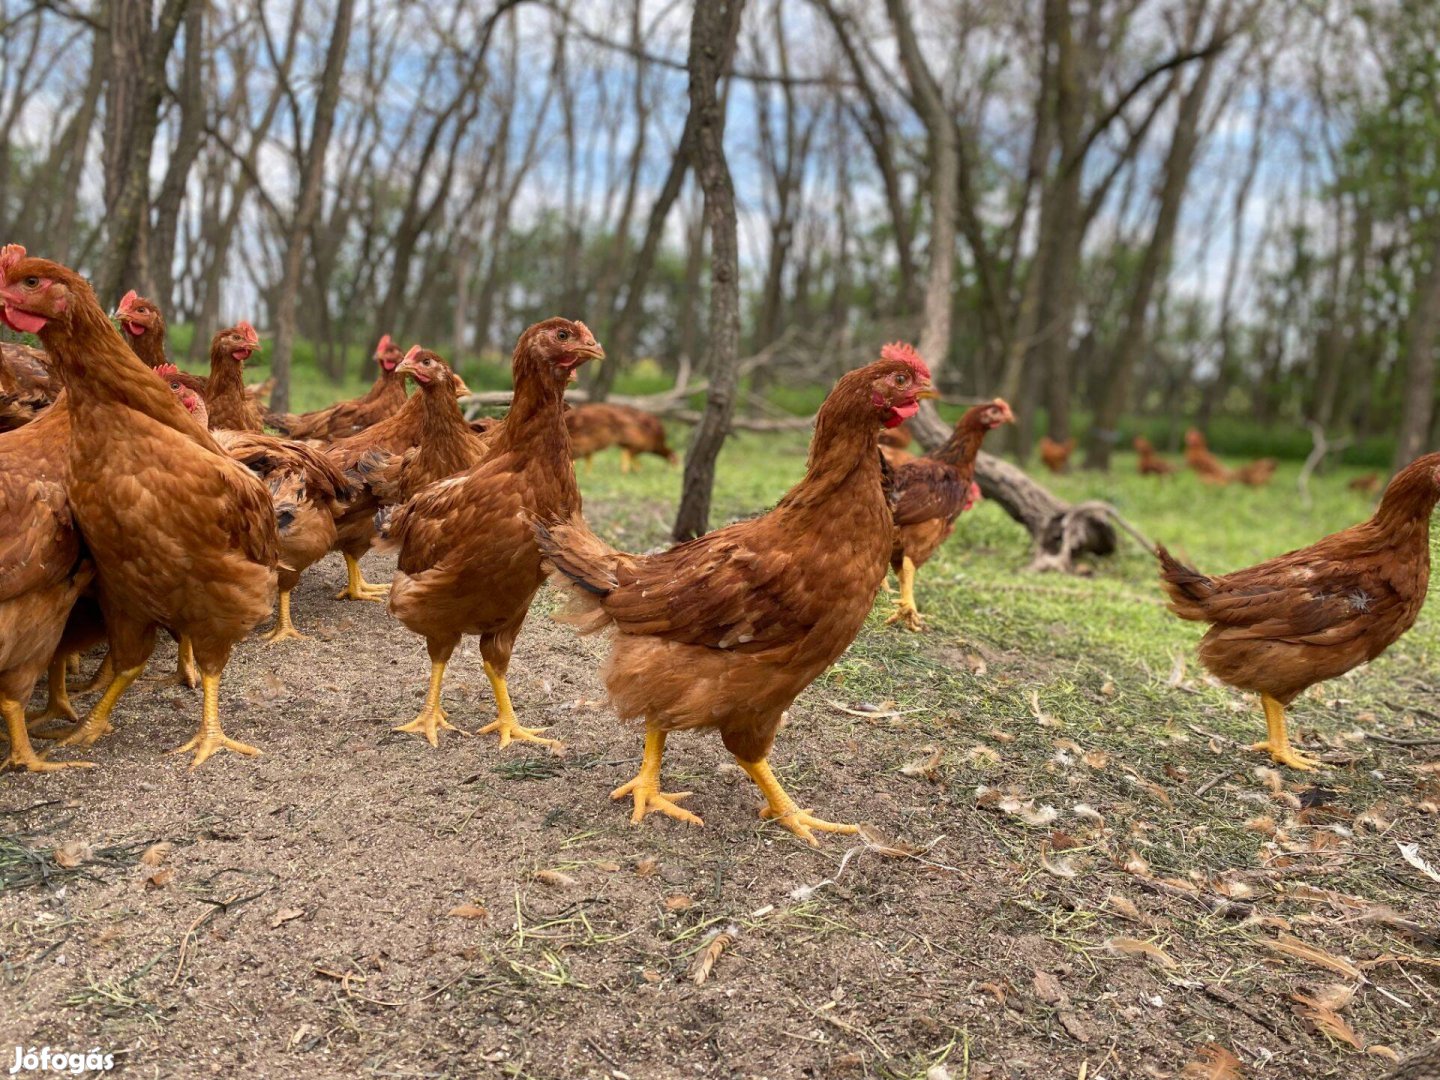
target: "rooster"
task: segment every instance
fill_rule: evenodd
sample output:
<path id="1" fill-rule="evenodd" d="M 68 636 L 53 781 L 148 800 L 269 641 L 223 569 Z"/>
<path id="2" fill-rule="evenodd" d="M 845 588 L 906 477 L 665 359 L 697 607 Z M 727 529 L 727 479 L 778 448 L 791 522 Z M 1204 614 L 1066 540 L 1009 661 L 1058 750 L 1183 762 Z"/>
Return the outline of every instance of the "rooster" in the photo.
<path id="1" fill-rule="evenodd" d="M 975 461 L 984 437 L 995 428 L 1015 420 L 1010 406 L 998 397 L 993 402 L 972 407 L 959 419 L 949 441 L 931 453 L 894 466 L 891 479 L 895 536 L 890 562 L 900 582 L 900 598 L 886 625 L 898 622 L 914 633 L 924 628 L 914 595 L 916 573 L 952 533 L 956 519 L 979 499 L 979 491 L 973 480 Z"/>
<path id="2" fill-rule="evenodd" d="M 1318 763 L 1293 749 L 1288 740 L 1284 708 L 1313 684 L 1337 677 L 1380 655 L 1413 625 L 1423 605 L 1428 587 L 1430 518 L 1440 498 L 1440 453 L 1431 453 L 1410 464 L 1392 479 L 1375 514 L 1368 520 L 1298 550 L 1246 569 L 1211 578 L 1175 559 L 1162 546 L 1156 551 L 1171 610 L 1181 618 L 1211 624 L 1198 649 L 1203 663 L 1220 680 L 1239 689 L 1260 693 L 1267 720 L 1267 739 L 1252 748 L 1268 751 L 1275 762 L 1297 769 L 1311 769 Z"/>
<path id="3" fill-rule="evenodd" d="M 483 462 L 468 471 L 428 487 L 402 507 L 379 515 L 383 541 L 400 552 L 390 596 L 390 610 L 407 628 L 425 638 L 432 669 L 425 704 L 414 720 L 395 729 L 420 734 L 435 746 L 438 728 L 451 728 L 441 701 L 444 668 L 463 634 L 477 635 L 485 671 L 495 695 L 498 717 L 476 734 L 497 733 L 502 749 L 513 740 L 541 744 L 558 753 L 562 744 L 519 725 L 507 690 L 506 675 L 514 643 L 545 575 L 529 520 L 565 518 L 579 511 L 581 502 L 563 416 L 565 388 L 580 365 L 605 353 L 583 322 L 553 317 L 528 328 L 519 339 L 512 357 L 514 391 L 511 406 Z"/>
<path id="4" fill-rule="evenodd" d="M 797 806 L 775 776 L 767 759 L 785 710 L 851 644 L 874 604 L 894 538 L 890 510 L 882 485 L 878 433 L 916 414 L 921 397 L 934 396 L 928 371 L 913 351 L 848 373 L 839 380 L 817 415 L 805 476 L 767 515 L 739 522 L 655 555 L 633 555 L 614 550 L 594 535 L 579 514 L 549 516 L 536 523 L 541 549 L 575 596 L 571 620 L 583 634 L 614 626 L 612 653 L 601 673 L 620 718 L 644 717 L 647 731 L 640 774 L 611 794 L 614 799 L 633 797 L 632 823 L 655 811 L 699 826 L 701 818 L 677 804 L 686 794 L 663 793 L 659 775 L 668 731 L 712 727 L 768 800 L 762 814 L 814 845 L 816 830 L 854 834 L 857 826 L 826 821 Z"/>
<path id="5" fill-rule="evenodd" d="M 1038 443 L 1038 452 L 1042 461 L 1051 472 L 1057 474 L 1065 472 L 1068 466 L 1069 459 L 1076 446 L 1076 440 L 1072 437 L 1062 443 L 1043 435 Z"/>
<path id="6" fill-rule="evenodd" d="M 274 597 L 279 546 L 270 499 L 263 485 L 199 428 L 158 379 L 127 348 L 82 276 L 59 264 L 30 256 L 15 244 L 0 252 L 0 302 L 8 325 L 38 335 L 66 383 L 73 423 L 70 445 L 70 503 L 93 560 L 116 673 L 103 696 L 65 743 L 87 745 L 109 729 L 109 715 L 126 688 L 140 675 L 160 625 L 190 638 L 204 687 L 202 720 L 195 738 L 179 749 L 195 751 L 194 766 L 223 749 L 251 755 L 259 751 L 226 735 L 219 719 L 220 678 L 234 644 L 269 613 Z"/>

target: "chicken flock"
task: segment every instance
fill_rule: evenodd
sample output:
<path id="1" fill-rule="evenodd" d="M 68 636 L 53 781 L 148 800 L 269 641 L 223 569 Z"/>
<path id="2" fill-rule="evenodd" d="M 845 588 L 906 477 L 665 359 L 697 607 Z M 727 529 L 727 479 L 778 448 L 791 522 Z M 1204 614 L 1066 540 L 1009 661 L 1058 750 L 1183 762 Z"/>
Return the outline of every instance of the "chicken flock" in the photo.
<path id="1" fill-rule="evenodd" d="M 612 647 L 600 673 L 619 718 L 645 722 L 642 768 L 611 797 L 631 800 L 636 823 L 653 811 L 698 825 L 701 819 L 660 783 L 668 732 L 711 727 L 766 798 L 762 814 L 814 844 L 816 831 L 855 832 L 799 806 L 777 780 L 768 759 L 786 708 L 855 640 L 892 568 L 901 588 L 891 622 L 921 630 L 914 578 L 979 497 L 975 460 L 987 433 L 1015 419 L 1003 399 L 970 407 L 943 446 L 916 457 L 904 424 L 935 391 L 925 361 L 907 344 L 885 345 L 876 361 L 840 377 L 817 414 L 805 474 L 772 510 L 653 555 L 616 551 L 586 524 L 573 462 L 616 444 L 627 472 L 647 453 L 675 461 L 658 418 L 619 405 L 566 406 L 565 391 L 580 366 L 605 354 L 584 322 L 555 317 L 527 328 L 512 353 L 513 401 L 501 421 L 467 422 L 457 400 L 470 391 L 439 354 L 382 338 L 374 354 L 380 373 L 365 396 L 300 416 L 267 412 L 264 387 L 246 386 L 243 366 L 261 347 L 255 328 L 243 321 L 212 336 L 208 377 L 189 375 L 167 362 L 164 319 L 156 303 L 129 292 L 109 316 L 80 274 L 11 245 L 0 251 L 0 316 L 11 329 L 38 337 L 44 349 L 0 345 L 0 694 L 12 767 L 42 772 L 90 763 L 52 760 L 32 748 L 32 734 L 68 747 L 89 747 L 109 731 L 116 704 L 141 674 L 162 628 L 179 642 L 176 680 L 202 689 L 199 728 L 183 747 L 197 766 L 218 752 L 260 753 L 223 729 L 218 687 L 234 646 L 274 614 L 268 643 L 299 637 L 290 598 L 302 574 L 332 551 L 344 556 L 347 580 L 337 599 L 378 602 L 427 644 L 431 676 L 421 712 L 398 727 L 438 746 L 441 731 L 456 730 L 444 708 L 444 671 L 464 635 L 476 637 L 495 700 L 496 718 L 476 733 L 561 750 L 560 741 L 521 724 L 505 680 L 512 651 L 540 586 L 551 578 L 572 595 L 563 619 L 582 633 L 609 632 Z M 1283 708 L 1306 688 L 1378 655 L 1416 621 L 1428 583 L 1428 520 L 1440 494 L 1440 454 L 1429 454 L 1395 476 L 1372 519 L 1305 549 L 1234 574 L 1208 578 L 1157 549 L 1163 584 L 1179 617 L 1211 623 L 1200 657 L 1222 681 L 1262 695 L 1269 731 L 1261 747 L 1292 768 L 1315 766 L 1287 742 Z M 65 675 L 82 651 L 108 648 L 92 686 L 102 694 L 82 718 L 70 706 Z M 365 581 L 360 561 L 375 546 L 397 553 L 390 586 Z M 1174 469 L 1140 439 L 1141 471 L 1163 476 Z M 1201 439 L 1188 441 L 1191 467 L 1220 476 Z M 24 708 L 47 671 L 48 701 L 28 719 Z M 1047 457 L 1063 468 L 1071 447 L 1056 444 Z"/>

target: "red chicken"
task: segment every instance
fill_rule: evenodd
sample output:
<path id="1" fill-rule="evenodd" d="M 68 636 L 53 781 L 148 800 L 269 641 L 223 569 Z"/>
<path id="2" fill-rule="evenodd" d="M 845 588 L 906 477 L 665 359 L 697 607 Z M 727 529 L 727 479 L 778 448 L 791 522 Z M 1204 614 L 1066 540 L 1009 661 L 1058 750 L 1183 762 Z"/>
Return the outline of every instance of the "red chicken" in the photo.
<path id="1" fill-rule="evenodd" d="M 398 369 L 417 382 L 423 415 L 417 444 L 395 460 L 372 485 L 383 502 L 405 503 L 428 485 L 472 468 L 483 460 L 498 431 L 498 425 L 491 422 L 483 433 L 477 432 L 464 418 L 456 398 L 467 392 L 463 383 L 438 354 L 413 346 Z"/>
<path id="2" fill-rule="evenodd" d="M 1237 468 L 1232 472 L 1233 479 L 1248 486 L 1256 487 L 1265 486 L 1272 479 L 1278 464 L 1275 458 L 1262 458 Z"/>
<path id="3" fill-rule="evenodd" d="M 1440 453 L 1431 453 L 1410 464 L 1392 479 L 1373 517 L 1307 547 L 1240 571 L 1211 578 L 1177 561 L 1161 546 L 1156 551 L 1171 610 L 1182 618 L 1212 624 L 1198 648 L 1202 662 L 1216 677 L 1236 688 L 1259 693 L 1266 713 L 1268 736 L 1253 749 L 1268 751 L 1277 763 L 1303 770 L 1318 763 L 1291 748 L 1286 728 L 1285 707 L 1309 686 L 1338 676 L 1380 655 L 1416 622 L 1428 588 L 1430 518 L 1440 498 Z"/>
<path id="4" fill-rule="evenodd" d="M 997 398 L 991 403 L 970 408 L 959 420 L 949 440 L 938 450 L 894 467 L 890 485 L 894 509 L 895 539 L 890 562 L 900 581 L 900 597 L 887 625 L 898 622 L 915 633 L 922 629 L 924 624 L 915 602 L 914 585 L 916 573 L 952 533 L 956 519 L 978 499 L 978 489 L 973 482 L 975 460 L 986 434 L 1002 424 L 1013 422 L 1013 412 L 1004 400 Z"/>
<path id="5" fill-rule="evenodd" d="M 1380 490 L 1383 482 L 1379 474 L 1374 472 L 1370 472 L 1354 478 L 1347 483 L 1347 490 L 1367 495 L 1372 495 Z"/>
<path id="6" fill-rule="evenodd" d="M 250 323 L 242 321 L 234 326 L 218 331 L 212 338 L 210 350 L 210 374 L 205 386 L 204 395 L 210 429 L 261 432 L 264 427 L 261 411 L 255 399 L 248 394 L 243 378 L 244 363 L 260 348 L 258 334 Z"/>
<path id="7" fill-rule="evenodd" d="M 1150 440 L 1144 436 L 1136 436 L 1133 444 L 1138 456 L 1138 471 L 1141 476 L 1149 475 L 1164 476 L 1172 474 L 1176 468 L 1173 463 L 1159 456 Z"/>
<path id="8" fill-rule="evenodd" d="M 1225 466 L 1210 452 L 1204 435 L 1196 429 L 1192 428 L 1186 431 L 1185 440 L 1186 444 L 1185 459 L 1188 466 L 1198 475 L 1202 482 L 1216 486 L 1224 486 L 1229 484 L 1233 478 L 1230 470 Z"/>
<path id="9" fill-rule="evenodd" d="M 506 675 L 514 642 L 545 575 L 530 520 L 566 519 L 581 506 L 563 416 L 565 387 L 583 362 L 603 357 L 603 350 L 584 323 L 553 317 L 530 327 L 521 335 L 512 358 L 514 389 L 511 407 L 484 461 L 469 471 L 428 487 L 404 506 L 383 516 L 386 542 L 400 551 L 390 597 L 390 611 L 410 629 L 426 639 L 431 665 L 429 689 L 422 712 L 398 730 L 418 733 L 436 746 L 438 727 L 451 728 L 441 699 L 444 669 L 463 634 L 478 635 L 485 671 L 496 697 L 498 719 L 476 733 L 498 733 L 502 748 L 514 740 L 538 743 L 559 751 L 560 744 L 518 724 L 508 693 Z"/>
<path id="10" fill-rule="evenodd" d="M 890 510 L 882 485 L 878 432 L 916 414 L 919 398 L 932 394 L 928 369 L 909 349 L 904 358 L 883 360 L 842 376 L 818 412 L 805 476 L 768 514 L 723 528 L 657 555 L 639 556 L 615 551 L 593 534 L 578 513 L 543 517 L 537 527 L 541 549 L 571 587 L 575 605 L 568 618 L 583 634 L 614 626 L 612 654 L 601 672 L 620 719 L 644 717 L 647 731 L 640 774 L 611 794 L 614 799 L 633 797 L 633 823 L 653 810 L 699 826 L 701 819 L 677 804 L 686 795 L 661 792 L 661 762 L 668 731 L 712 727 L 768 800 L 762 813 L 813 844 L 815 830 L 854 833 L 857 826 L 824 821 L 799 808 L 774 775 L 767 759 L 785 709 L 851 644 L 873 606 L 894 538 Z"/>
<path id="11" fill-rule="evenodd" d="M 94 573 L 85 556 L 66 494 L 69 475 L 70 409 L 63 393 L 38 419 L 19 430 L 0 435 L 0 704 L 11 745 L 6 766 L 44 772 L 82 763 L 47 762 L 35 754 L 30 742 L 24 709 L 42 672 L 49 666 L 52 685 L 58 677 L 63 697 L 65 662 L 61 654 L 57 672 L 53 661 L 74 603 Z M 7 324 L 19 330 L 35 325 L 20 317 L 11 320 L 8 308 L 0 308 Z"/>
<path id="12" fill-rule="evenodd" d="M 1038 445 L 1038 453 L 1044 465 L 1053 473 L 1059 474 L 1067 469 L 1069 459 L 1076 445 L 1076 440 L 1072 437 L 1062 443 L 1052 439 L 1048 436 L 1042 436 Z"/>
<path id="13" fill-rule="evenodd" d="M 265 486 L 231 458 L 191 419 L 159 380 L 127 349 L 85 280 L 65 266 L 28 256 L 14 244 L 0 253 L 0 301 L 8 325 L 38 335 L 66 383 L 72 416 L 70 502 L 97 569 L 98 590 L 116 668 L 114 681 L 67 743 L 88 745 L 109 728 L 108 718 L 118 698 L 139 675 L 153 647 L 156 628 L 163 625 L 191 639 L 204 686 L 202 722 L 195 738 L 180 749 L 195 751 L 196 766 L 222 748 L 253 755 L 257 750 L 224 735 L 219 718 L 219 681 L 233 645 L 269 612 L 274 594 L 278 548 L 274 516 Z"/>
<path id="14" fill-rule="evenodd" d="M 387 333 L 381 337 L 373 356 L 380 368 L 379 375 L 369 391 L 362 397 L 341 402 L 324 409 L 299 415 L 267 415 L 269 424 L 290 438 L 335 441 L 355 435 L 397 413 L 406 402 L 406 393 L 402 375 L 396 370 L 404 354 Z"/>
<path id="15" fill-rule="evenodd" d="M 8 342 L 0 342 L 0 432 L 12 430 L 32 421 L 56 399 L 61 389 L 61 382 L 58 376 L 50 370 L 48 359 L 41 350 Z"/>
<path id="16" fill-rule="evenodd" d="M 566 422 L 571 438 L 573 455 L 578 460 L 583 459 L 588 466 L 593 454 L 614 445 L 621 447 L 621 471 L 626 474 L 638 468 L 637 455 L 651 453 L 673 464 L 678 458 L 667 444 L 665 429 L 659 418 L 638 408 L 609 402 L 578 405 L 566 412 Z"/>

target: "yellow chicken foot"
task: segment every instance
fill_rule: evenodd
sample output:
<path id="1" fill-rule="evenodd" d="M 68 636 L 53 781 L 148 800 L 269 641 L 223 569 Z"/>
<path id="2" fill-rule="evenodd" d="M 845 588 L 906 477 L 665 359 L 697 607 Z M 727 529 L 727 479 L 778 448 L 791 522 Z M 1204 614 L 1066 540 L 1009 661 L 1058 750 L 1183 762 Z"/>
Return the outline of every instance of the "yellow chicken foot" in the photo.
<path id="1" fill-rule="evenodd" d="M 164 686 L 176 686 L 194 689 L 200 685 L 201 679 L 199 671 L 195 663 L 192 643 L 187 635 L 180 635 L 178 642 L 176 669 L 173 674 L 166 676 L 157 676 L 146 680 L 146 682 Z"/>
<path id="2" fill-rule="evenodd" d="M 66 679 L 69 656 L 57 655 L 52 661 L 48 670 L 47 702 L 44 709 L 34 714 L 27 714 L 26 719 L 30 726 L 38 726 L 55 719 L 68 720 L 72 725 L 78 723 L 79 719 L 69 700 Z"/>
<path id="3" fill-rule="evenodd" d="M 635 778 L 611 792 L 611 798 L 616 801 L 632 795 L 635 803 L 630 822 L 637 825 L 651 811 L 658 811 L 679 820 L 703 827 L 701 818 L 677 804 L 682 799 L 689 796 L 692 792 L 664 793 L 659 790 L 661 765 L 667 732 L 656 729 L 647 729 L 641 769 Z"/>
<path id="4" fill-rule="evenodd" d="M 899 577 L 900 597 L 896 604 L 896 610 L 886 621 L 887 626 L 898 622 L 911 632 L 920 632 L 925 625 L 915 603 L 914 585 L 916 569 L 911 559 L 907 555 L 903 559 Z"/>
<path id="5" fill-rule="evenodd" d="M 78 693 L 86 693 L 94 691 L 102 691 L 107 688 L 114 677 L 114 662 L 108 650 L 101 663 L 90 680 L 80 685 L 67 687 L 72 691 Z"/>
<path id="6" fill-rule="evenodd" d="M 19 701 L 0 699 L 0 711 L 4 717 L 10 742 L 10 749 L 0 768 L 7 767 L 18 770 L 23 769 L 34 772 L 49 772 L 71 767 L 89 768 L 94 766 L 89 762 L 51 762 L 35 752 L 29 738 L 23 706 Z"/>
<path id="7" fill-rule="evenodd" d="M 621 447 L 621 469 L 622 473 L 627 474 L 638 471 L 638 468 L 635 455 L 630 449 Z"/>
<path id="8" fill-rule="evenodd" d="M 143 665 L 119 673 L 113 678 L 99 701 L 95 704 L 82 722 L 61 735 L 58 745 L 71 746 L 90 746 L 103 735 L 113 731 L 109 716 L 115 704 L 127 688 L 139 677 L 143 670 Z"/>
<path id="9" fill-rule="evenodd" d="M 262 636 L 263 640 L 270 644 L 286 640 L 302 640 L 305 636 L 296 629 L 291 621 L 290 612 L 290 591 L 282 591 L 279 595 L 275 626 L 270 632 Z"/>
<path id="10" fill-rule="evenodd" d="M 192 769 L 199 766 L 220 750 L 229 750 L 249 756 L 255 756 L 261 753 L 259 749 L 230 738 L 223 732 L 219 717 L 219 700 L 218 696 L 220 680 L 219 675 L 202 675 L 203 703 L 202 722 L 196 736 L 183 745 L 175 749 L 171 753 L 182 753 L 194 750 L 195 756 L 191 764 Z"/>
<path id="11" fill-rule="evenodd" d="M 505 678 L 486 660 L 484 669 L 496 698 L 498 714 L 497 720 L 483 727 L 473 734 L 481 735 L 495 732 L 499 734 L 501 749 L 506 748 L 511 741 L 528 742 L 548 747 L 553 755 L 564 752 L 564 744 L 558 740 L 543 738 L 539 735 L 545 728 L 528 729 L 519 725 L 511 703 Z"/>
<path id="12" fill-rule="evenodd" d="M 1277 700 L 1262 693 L 1262 703 L 1265 709 L 1267 724 L 1267 739 L 1253 744 L 1250 749 L 1268 751 L 1275 763 L 1306 772 L 1324 764 L 1294 749 L 1289 741 L 1284 708 Z"/>
<path id="13" fill-rule="evenodd" d="M 67 654 L 66 659 L 67 665 L 66 670 L 67 674 L 74 674 L 78 676 L 81 672 L 80 657 L 78 652 Z"/>
<path id="14" fill-rule="evenodd" d="M 752 764 L 738 759 L 738 763 L 754 781 L 766 797 L 768 805 L 759 812 L 762 818 L 773 819 L 812 845 L 818 846 L 818 842 L 811 829 L 818 829 L 822 831 L 852 834 L 859 832 L 857 825 L 831 822 L 816 818 L 807 810 L 800 809 L 777 780 L 766 758 Z"/>
<path id="15" fill-rule="evenodd" d="M 358 560 L 345 553 L 344 557 L 347 571 L 347 586 L 336 594 L 336 599 L 345 600 L 373 601 L 380 602 L 388 598 L 390 585 L 370 583 L 363 578 Z"/>
<path id="16" fill-rule="evenodd" d="M 442 728 L 458 732 L 465 736 L 471 734 L 456 727 L 448 722 L 448 715 L 443 708 L 441 699 L 443 677 L 446 666 L 445 662 L 432 662 L 430 682 L 424 707 L 414 720 L 391 729 L 400 732 L 411 732 L 420 734 L 434 747 L 438 747 L 438 730 Z"/>

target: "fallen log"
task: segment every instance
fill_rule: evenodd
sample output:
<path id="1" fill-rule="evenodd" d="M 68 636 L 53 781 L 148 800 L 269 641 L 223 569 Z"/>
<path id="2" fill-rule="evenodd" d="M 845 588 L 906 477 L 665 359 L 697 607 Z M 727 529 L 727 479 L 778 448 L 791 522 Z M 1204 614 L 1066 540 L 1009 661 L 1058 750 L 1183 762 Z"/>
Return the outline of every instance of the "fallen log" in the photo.
<path id="1" fill-rule="evenodd" d="M 1040 572 L 1086 573 L 1087 568 L 1077 560 L 1086 555 L 1101 557 L 1113 554 L 1117 545 L 1117 535 L 1112 519 L 1116 515 L 1108 504 L 1093 502 L 1070 505 L 1033 480 L 1018 467 L 982 451 L 976 460 L 975 477 L 983 495 L 999 504 L 1011 518 L 1027 529 L 1035 545 L 1029 569 Z"/>

